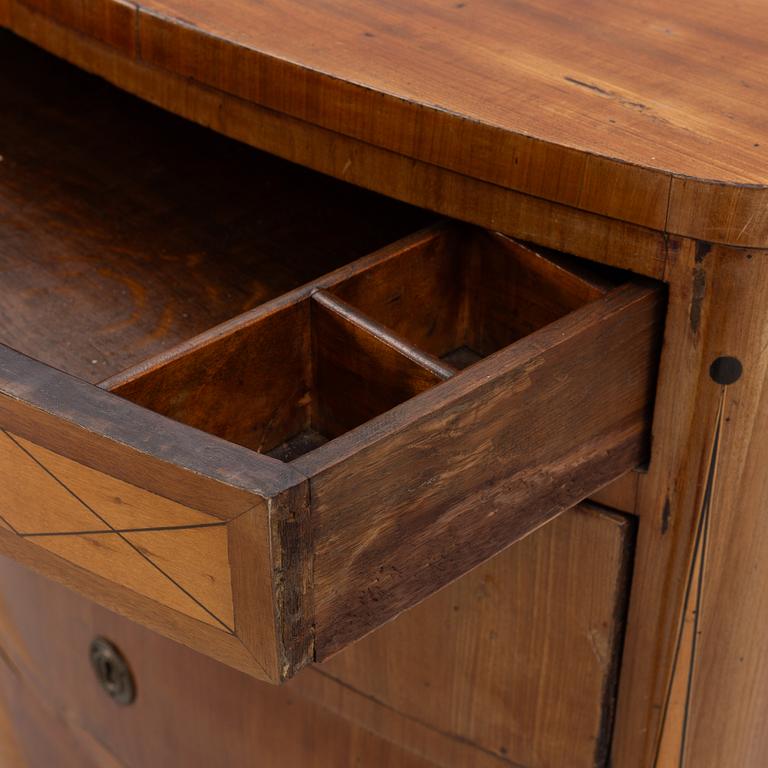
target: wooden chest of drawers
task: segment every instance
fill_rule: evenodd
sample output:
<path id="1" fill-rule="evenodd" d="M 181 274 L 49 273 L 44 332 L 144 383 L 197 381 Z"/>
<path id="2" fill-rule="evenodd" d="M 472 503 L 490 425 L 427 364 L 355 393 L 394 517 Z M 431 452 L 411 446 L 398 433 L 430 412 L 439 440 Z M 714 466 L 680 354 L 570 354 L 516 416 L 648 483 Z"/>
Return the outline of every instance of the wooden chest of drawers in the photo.
<path id="1" fill-rule="evenodd" d="M 573 13 L 557 2 L 524 10 L 421 2 L 406 16 L 391 2 L 375 10 L 351 1 L 306 10 L 292 42 L 275 31 L 294 3 L 79 3 L 1 1 L 0 42 L 0 460 L 3 648 L 9 762 L 42 767 L 59 753 L 76 765 L 234 765 L 257 765 L 552 766 L 760 765 L 759 694 L 747 698 L 742 719 L 712 726 L 711 695 L 732 697 L 763 651 L 746 617 L 759 593 L 760 524 L 764 346 L 764 187 L 744 180 L 760 142 L 731 152 L 727 177 L 709 183 L 731 134 L 713 117 L 707 132 L 680 134 L 669 115 L 681 115 L 682 96 L 658 85 L 659 104 L 645 104 L 626 90 L 638 75 L 625 61 L 624 90 L 578 71 L 566 55 L 550 55 L 563 95 L 553 97 L 534 35 L 510 58 L 521 97 L 513 111 L 500 96 L 500 58 L 489 37 L 499 20 L 551 35 Z M 128 673 L 87 653 L 94 637 L 128 661 Z M 603 29 L 656 29 L 617 10 L 602 18 Z M 133 685 L 122 708 L 104 697 L 90 666 L 113 695 L 124 675 Z M 405 40 L 397 78 L 383 66 L 395 39 Z M 692 156 L 708 142 L 714 154 L 695 177 Z M 555 111 L 572 116 L 573 141 L 563 139 Z M 733 615 L 734 628 L 721 630 L 714 615 Z M 326 39 L 321 21 L 340 25 Z"/>

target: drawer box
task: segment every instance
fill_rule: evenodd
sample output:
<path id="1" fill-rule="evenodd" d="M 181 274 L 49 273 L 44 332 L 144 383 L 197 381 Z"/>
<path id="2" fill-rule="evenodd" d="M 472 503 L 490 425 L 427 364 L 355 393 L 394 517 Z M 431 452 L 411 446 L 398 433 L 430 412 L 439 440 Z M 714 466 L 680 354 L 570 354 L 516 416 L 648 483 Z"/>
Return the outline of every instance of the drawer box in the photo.
<path id="1" fill-rule="evenodd" d="M 594 273 L 582 264 L 488 233 L 443 222 L 415 231 L 427 216 L 262 156 L 147 108 L 86 78 L 76 86 L 27 73 L 21 83 L 6 75 L 0 85 L 15 108 L 3 115 L 5 168 L 0 179 L 0 262 L 6 275 L 0 301 L 7 322 L 0 351 L 0 550 L 135 621 L 264 680 L 281 681 L 311 660 L 322 660 L 406 609 L 646 459 L 664 296 L 658 285 L 623 275 Z M 150 149 L 115 158 L 114 146 L 132 146 L 138 124 Z M 46 102 L 47 120 L 34 119 L 35 106 Z"/>

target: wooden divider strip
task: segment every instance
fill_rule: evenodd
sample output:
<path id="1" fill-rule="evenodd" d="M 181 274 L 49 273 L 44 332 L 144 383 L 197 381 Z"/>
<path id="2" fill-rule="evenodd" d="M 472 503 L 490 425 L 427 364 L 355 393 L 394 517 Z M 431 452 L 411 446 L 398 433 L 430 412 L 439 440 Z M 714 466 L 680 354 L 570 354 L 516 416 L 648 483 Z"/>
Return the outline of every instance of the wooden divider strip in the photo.
<path id="1" fill-rule="evenodd" d="M 404 356 L 444 380 L 448 379 L 457 373 L 457 369 L 435 357 L 413 346 L 402 337 L 369 317 L 345 302 L 322 289 L 319 289 L 312 294 L 312 299 L 326 308 L 367 333 L 394 348 Z"/>

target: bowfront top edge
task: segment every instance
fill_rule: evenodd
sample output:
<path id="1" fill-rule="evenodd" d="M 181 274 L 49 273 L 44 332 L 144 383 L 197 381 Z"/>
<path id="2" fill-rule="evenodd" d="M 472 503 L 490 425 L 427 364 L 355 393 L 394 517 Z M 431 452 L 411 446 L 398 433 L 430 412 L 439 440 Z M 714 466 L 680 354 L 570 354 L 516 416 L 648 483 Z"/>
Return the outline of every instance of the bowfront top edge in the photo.
<path id="1" fill-rule="evenodd" d="M 204 0 L 97 0 L 86 10 L 75 0 L 0 0 L 0 24 L 52 50 L 39 22 L 48 22 L 119 54 L 112 67 L 127 59 L 346 137 L 457 174 L 583 211 L 674 234 L 753 248 L 768 246 L 768 97 L 768 59 L 760 53 L 768 28 L 768 13 L 759 1 L 729 4 L 721 0 L 617 3 L 604 0 L 579 5 L 562 0 L 533 0 L 512 4 L 499 0 L 387 0 L 373 5 L 362 0 L 329 0 L 308 6 L 296 0 L 221 0 L 213 4 Z"/>

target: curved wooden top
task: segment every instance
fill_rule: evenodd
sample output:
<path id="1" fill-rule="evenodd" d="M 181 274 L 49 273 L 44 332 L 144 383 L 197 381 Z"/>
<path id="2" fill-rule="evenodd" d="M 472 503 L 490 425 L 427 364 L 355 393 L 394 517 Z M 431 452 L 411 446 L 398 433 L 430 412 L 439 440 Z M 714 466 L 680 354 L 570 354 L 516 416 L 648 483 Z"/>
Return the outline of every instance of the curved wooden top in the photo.
<path id="1" fill-rule="evenodd" d="M 508 189 L 662 231 L 739 245 L 768 245 L 768 7 L 763 0 L 594 0 L 585 3 L 568 0 L 315 0 L 138 0 L 94 0 L 86 5 L 75 0 L 0 0 L 0 21 L 24 34 L 31 14 L 47 18 L 113 48 L 123 56 L 356 140 Z"/>

